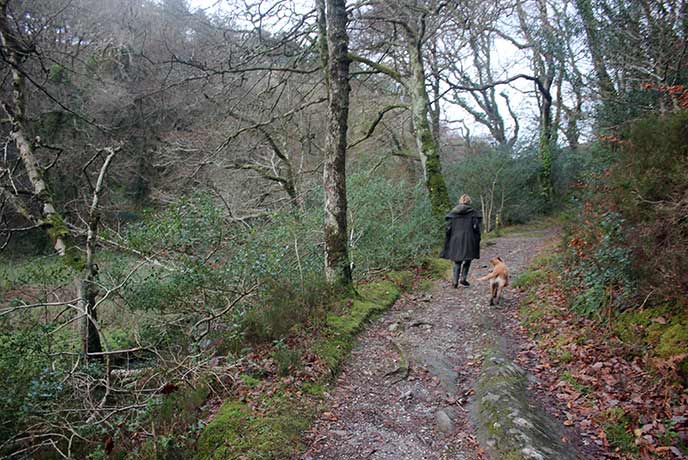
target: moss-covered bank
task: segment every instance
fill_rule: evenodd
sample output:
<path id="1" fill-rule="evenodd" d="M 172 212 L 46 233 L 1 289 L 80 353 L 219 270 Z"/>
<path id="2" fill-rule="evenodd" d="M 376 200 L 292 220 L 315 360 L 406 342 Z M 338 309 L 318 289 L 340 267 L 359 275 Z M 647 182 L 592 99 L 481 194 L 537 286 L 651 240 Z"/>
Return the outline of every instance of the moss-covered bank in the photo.
<path id="1" fill-rule="evenodd" d="M 393 272 L 386 275 L 386 280 L 357 285 L 357 296 L 343 300 L 338 308 L 327 316 L 325 327 L 312 346 L 312 351 L 326 363 L 329 371 L 320 377 L 318 381 L 303 384 L 302 393 L 310 396 L 297 399 L 292 395 L 285 393 L 278 393 L 272 396 L 265 413 L 255 413 L 247 403 L 236 400 L 227 400 L 199 437 L 195 459 L 200 460 L 235 460 L 282 459 L 293 458 L 301 448 L 301 434 L 308 427 L 319 412 L 319 399 L 322 395 L 324 386 L 332 379 L 352 349 L 356 335 L 370 319 L 388 309 L 413 282 L 413 275 L 409 272 Z"/>

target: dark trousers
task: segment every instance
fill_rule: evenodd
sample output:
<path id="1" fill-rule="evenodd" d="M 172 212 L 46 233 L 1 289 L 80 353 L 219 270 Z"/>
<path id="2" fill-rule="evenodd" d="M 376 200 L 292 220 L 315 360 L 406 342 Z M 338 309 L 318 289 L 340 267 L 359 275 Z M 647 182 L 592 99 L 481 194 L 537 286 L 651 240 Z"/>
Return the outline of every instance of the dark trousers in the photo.
<path id="1" fill-rule="evenodd" d="M 468 272 L 471 264 L 471 260 L 465 260 L 463 261 L 454 261 L 453 273 L 454 285 L 458 284 L 459 280 L 465 281 L 467 278 Z"/>

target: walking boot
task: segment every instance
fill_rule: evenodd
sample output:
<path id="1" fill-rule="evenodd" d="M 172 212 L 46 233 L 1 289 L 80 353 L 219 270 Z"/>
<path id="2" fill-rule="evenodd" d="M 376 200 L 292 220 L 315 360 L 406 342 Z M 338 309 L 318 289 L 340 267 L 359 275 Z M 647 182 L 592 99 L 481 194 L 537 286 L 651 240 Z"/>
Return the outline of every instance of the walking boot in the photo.
<path id="1" fill-rule="evenodd" d="M 471 262 L 470 260 L 466 260 L 461 263 L 460 280 L 461 278 L 460 284 L 465 287 L 471 286 L 470 285 L 467 280 L 467 277 Z"/>

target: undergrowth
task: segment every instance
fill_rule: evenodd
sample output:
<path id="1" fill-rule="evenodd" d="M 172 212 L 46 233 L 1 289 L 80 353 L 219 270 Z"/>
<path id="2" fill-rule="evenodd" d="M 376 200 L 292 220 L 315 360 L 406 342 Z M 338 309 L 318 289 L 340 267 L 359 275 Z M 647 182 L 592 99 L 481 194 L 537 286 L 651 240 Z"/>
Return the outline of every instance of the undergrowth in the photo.
<path id="1" fill-rule="evenodd" d="M 670 447 L 685 452 L 688 447 L 677 433 L 687 430 L 685 420 L 679 415 L 687 401 L 685 391 L 688 380 L 688 369 L 685 350 L 688 345 L 688 313 L 677 303 L 647 304 L 641 307 L 623 310 L 606 308 L 607 315 L 590 315 L 588 310 L 580 308 L 580 297 L 590 285 L 573 286 L 567 270 L 570 263 L 565 250 L 554 242 L 533 260 L 529 269 L 514 280 L 514 286 L 522 291 L 520 320 L 526 331 L 538 344 L 540 365 L 552 369 L 553 373 L 541 375 L 547 385 L 558 388 L 560 398 L 567 402 L 567 409 L 584 431 L 591 431 L 590 422 L 597 424 L 601 431 L 592 435 L 600 445 L 609 446 L 625 459 L 654 458 L 664 458 Z"/>
<path id="2" fill-rule="evenodd" d="M 317 415 L 320 402 L 326 387 L 338 370 L 354 344 L 355 337 L 367 321 L 383 312 L 395 302 L 403 290 L 410 288 L 413 278 L 411 272 L 390 272 L 385 280 L 357 285 L 357 295 L 336 302 L 337 307 L 328 314 L 323 327 L 315 340 L 306 342 L 300 347 L 290 349 L 282 341 L 275 349 L 273 357 L 277 363 L 277 374 L 282 377 L 291 374 L 302 356 L 312 353 L 324 364 L 322 372 L 311 381 L 306 381 L 294 388 L 278 387 L 272 392 L 263 392 L 253 404 L 265 408 L 259 414 L 245 403 L 233 398 L 227 400 L 202 433 L 199 439 L 195 458 L 199 460 L 232 459 L 277 459 L 293 458 L 301 447 L 301 435 Z M 241 375 L 242 380 L 253 388 L 260 385 L 261 380 L 254 377 Z M 267 399 L 274 401 L 266 404 Z"/>

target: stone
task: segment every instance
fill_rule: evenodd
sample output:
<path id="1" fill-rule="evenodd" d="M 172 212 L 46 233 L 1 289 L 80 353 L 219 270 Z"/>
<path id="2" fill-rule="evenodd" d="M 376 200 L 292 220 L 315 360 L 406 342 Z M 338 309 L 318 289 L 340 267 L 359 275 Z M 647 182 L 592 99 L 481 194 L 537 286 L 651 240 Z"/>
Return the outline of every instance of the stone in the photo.
<path id="1" fill-rule="evenodd" d="M 414 394 L 412 390 L 410 390 L 400 395 L 399 400 L 403 400 L 404 399 L 409 400 L 413 398 Z"/>
<path id="2" fill-rule="evenodd" d="M 436 414 L 436 425 L 438 430 L 445 433 L 451 433 L 454 429 L 454 423 L 448 415 L 444 410 L 439 410 Z"/>
<path id="3" fill-rule="evenodd" d="M 538 451 L 531 447 L 526 447 L 521 450 L 522 455 L 523 453 L 523 458 L 529 460 L 545 460 L 545 457 L 540 453 Z"/>
<path id="4" fill-rule="evenodd" d="M 534 427 L 532 423 L 528 420 L 524 418 L 520 417 L 515 417 L 513 420 L 514 424 L 521 427 L 526 428 L 532 428 Z"/>
<path id="5" fill-rule="evenodd" d="M 388 330 L 390 332 L 396 332 L 399 328 L 399 323 L 397 322 L 395 322 L 389 325 Z"/>

